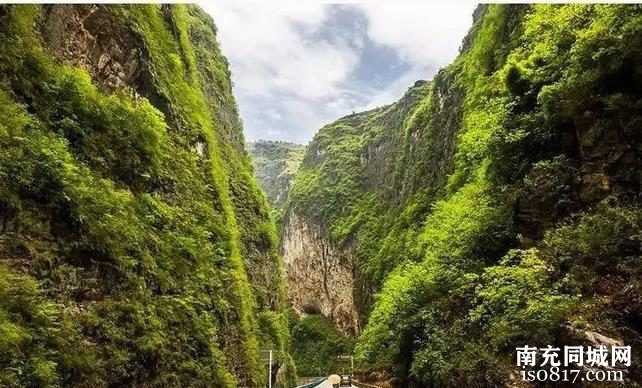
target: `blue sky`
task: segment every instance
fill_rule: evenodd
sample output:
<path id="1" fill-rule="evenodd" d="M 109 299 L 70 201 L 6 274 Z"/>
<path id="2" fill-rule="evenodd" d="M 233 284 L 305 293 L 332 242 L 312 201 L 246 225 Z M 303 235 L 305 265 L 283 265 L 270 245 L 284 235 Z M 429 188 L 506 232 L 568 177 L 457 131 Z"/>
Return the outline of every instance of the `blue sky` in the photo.
<path id="1" fill-rule="evenodd" d="M 435 2 L 387 1 L 340 4 L 327 4 L 310 1 L 284 1 L 214 0 L 200 4 L 213 18 L 218 27 L 220 44 L 230 63 L 235 94 L 243 121 L 247 140 L 268 139 L 307 143 L 320 127 L 354 111 L 361 111 L 394 102 L 418 79 L 430 79 L 438 70 L 455 58 L 462 40 L 471 24 L 475 2 Z"/>

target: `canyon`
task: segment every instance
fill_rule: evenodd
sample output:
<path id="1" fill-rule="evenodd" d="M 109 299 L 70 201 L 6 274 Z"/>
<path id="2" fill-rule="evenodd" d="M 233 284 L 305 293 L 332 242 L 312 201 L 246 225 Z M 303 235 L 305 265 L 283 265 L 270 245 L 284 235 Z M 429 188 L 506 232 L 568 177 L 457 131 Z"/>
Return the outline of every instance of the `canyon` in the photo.
<path id="1" fill-rule="evenodd" d="M 532 386 L 516 379 L 515 347 L 631 345 L 632 365 L 618 365 L 627 386 L 642 384 L 642 235 L 642 8 L 636 5 L 576 4 L 484 4 L 477 7 L 456 59 L 428 80 L 415 81 L 397 102 L 341 117 L 319 129 L 307 145 L 262 140 L 246 143 L 233 90 L 230 67 L 219 45 L 217 28 L 210 16 L 195 5 L 58 5 L 0 5 L 0 259 L 0 386 L 135 386 L 294 387 L 298 376 L 322 376 L 346 370 L 345 360 L 354 360 L 357 377 L 395 387 L 474 386 Z"/>

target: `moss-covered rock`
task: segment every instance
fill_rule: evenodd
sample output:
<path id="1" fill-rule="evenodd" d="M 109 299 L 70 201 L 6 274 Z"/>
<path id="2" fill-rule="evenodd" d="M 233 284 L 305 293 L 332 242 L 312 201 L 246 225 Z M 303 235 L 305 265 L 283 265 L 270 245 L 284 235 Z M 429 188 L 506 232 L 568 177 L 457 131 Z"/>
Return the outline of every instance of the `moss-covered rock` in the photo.
<path id="1" fill-rule="evenodd" d="M 638 6 L 602 5 L 483 5 L 474 13 L 475 21 L 457 59 L 428 82 L 418 82 L 398 103 L 345 117 L 321 129 L 310 144 L 292 188 L 286 216 L 306 220 L 307 230 L 318 230 L 325 252 L 344 252 L 332 255 L 333 262 L 349 262 L 355 269 L 352 289 L 360 319 L 366 326 L 356 344 L 357 361 L 362 368 L 387 370 L 397 386 L 492 386 L 509 384 L 516 346 L 563 345 L 562 326 L 591 328 L 629 344 L 640 354 L 639 303 L 622 289 L 637 290 L 640 279 L 640 153 L 642 33 L 642 9 Z M 631 367 L 626 378 L 642 382 L 639 368 Z M 297 289 L 306 289 L 305 279 L 317 280 L 308 275 L 297 278 Z M 295 268 L 304 268 L 307 257 Z"/>
<path id="2" fill-rule="evenodd" d="M 55 5 L 51 6 L 0 6 L 0 98 L 4 110 L 0 118 L 0 329 L 5 334 L 0 345 L 0 385 L 14 386 L 260 386 L 267 381 L 267 368 L 260 357 L 260 349 L 276 349 L 278 364 L 288 364 L 290 382 L 294 372 L 287 351 L 289 339 L 284 311 L 284 290 L 274 228 L 263 193 L 254 181 L 231 88 L 228 66 L 216 43 L 216 29 L 211 19 L 196 6 L 127 6 Z"/>

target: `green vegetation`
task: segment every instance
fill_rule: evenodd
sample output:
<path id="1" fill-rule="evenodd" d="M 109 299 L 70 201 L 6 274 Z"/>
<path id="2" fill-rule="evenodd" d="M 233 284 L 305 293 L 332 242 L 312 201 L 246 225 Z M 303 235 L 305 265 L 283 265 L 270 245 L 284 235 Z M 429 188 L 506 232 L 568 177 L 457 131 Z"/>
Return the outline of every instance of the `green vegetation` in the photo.
<path id="1" fill-rule="evenodd" d="M 321 225 L 334 244 L 352 249 L 358 270 L 355 287 L 365 328 L 355 347 L 360 368 L 389 370 L 397 386 L 492 386 L 506 384 L 514 367 L 515 346 L 558 344 L 563 325 L 596 331 L 635 346 L 640 343 L 639 321 L 642 307 L 634 296 L 639 293 L 641 220 L 639 134 L 642 100 L 642 10 L 639 6 L 591 5 L 479 6 L 474 24 L 458 58 L 429 83 L 418 83 L 396 104 L 345 117 L 321 129 L 309 146 L 290 196 L 289 209 Z M 641 382 L 640 370 L 632 367 L 629 378 Z"/>
<path id="2" fill-rule="evenodd" d="M 248 151 L 252 158 L 256 177 L 261 187 L 266 194 L 271 210 L 271 215 L 276 224 L 277 230 L 282 230 L 284 213 L 284 209 L 289 191 L 305 152 L 305 146 L 293 143 L 274 141 L 258 140 L 260 141 L 247 143 Z"/>
<path id="3" fill-rule="evenodd" d="M 298 368 L 298 373 L 303 376 L 327 376 L 334 373 L 344 372 L 348 373 L 350 369 L 350 360 L 340 360 L 336 357 L 343 355 L 351 355 L 354 347 L 354 339 L 345 336 L 336 330 L 332 322 L 321 315 L 306 315 L 300 319 L 292 322 L 291 332 L 292 336 L 292 354 Z"/>
<path id="4" fill-rule="evenodd" d="M 343 370 L 335 356 L 354 351 L 361 370 L 386 370 L 398 386 L 493 386 L 509 384 L 515 346 L 562 344 L 569 331 L 592 330 L 632 345 L 634 359 L 626 377 L 641 382 L 642 244 L 640 129 L 642 117 L 642 7 L 634 5 L 573 5 L 480 5 L 459 57 L 429 82 L 419 81 L 396 103 L 343 118 L 321 129 L 309 146 L 297 171 L 302 150 L 292 145 L 265 143 L 256 168 L 275 208 L 270 216 L 266 199 L 253 178 L 226 62 L 216 42 L 216 27 L 196 6 L 57 6 L 69 23 L 48 29 L 51 6 L 0 6 L 0 289 L 0 386 L 37 386 L 265 386 L 267 371 L 259 350 L 276 349 L 278 386 L 294 386 L 294 358 L 304 375 Z M 309 315 L 297 321 L 288 318 L 274 221 L 281 223 L 285 212 L 294 212 L 319 226 L 335 246 L 348 250 L 355 261 L 355 295 L 364 330 L 357 340 L 342 336 L 323 316 Z M 78 36 L 74 49 L 83 50 L 82 38 L 96 41 L 97 56 L 53 45 L 51 34 Z M 296 169 L 297 173 L 287 200 L 285 194 Z M 135 48 L 129 57 L 117 51 Z M 117 70 L 134 66 L 129 75 Z"/>
<path id="5" fill-rule="evenodd" d="M 0 6 L 0 102 L 4 109 L 0 121 L 0 308 L 0 386 L 201 386 L 260 386 L 266 382 L 267 368 L 261 361 L 259 349 L 275 349 L 278 365 L 285 365 L 281 385 L 292 385 L 295 371 L 287 350 L 290 346 L 275 228 L 269 217 L 265 198 L 252 177 L 250 160 L 243 150 L 242 130 L 233 98 L 227 65 L 218 48 L 214 24 L 199 8 L 191 6 L 133 6 L 101 7 L 98 14 L 113 26 L 102 39 L 124 40 L 123 30 L 141 39 L 137 48 L 145 54 L 139 71 L 146 76 L 111 93 L 85 71 L 68 65 L 49 46 L 40 28 L 48 15 L 38 6 Z M 89 6 L 67 7 L 67 12 L 85 13 Z"/>

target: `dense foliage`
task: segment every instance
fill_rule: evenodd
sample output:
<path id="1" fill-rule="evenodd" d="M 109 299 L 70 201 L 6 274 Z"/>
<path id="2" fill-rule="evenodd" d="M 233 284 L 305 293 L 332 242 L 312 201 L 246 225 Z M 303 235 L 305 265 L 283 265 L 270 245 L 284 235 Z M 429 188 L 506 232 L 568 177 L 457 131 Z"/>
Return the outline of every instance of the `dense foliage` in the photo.
<path id="1" fill-rule="evenodd" d="M 642 7 L 622 5 L 493 5 L 478 7 L 473 26 L 456 61 L 444 69 L 429 83 L 418 83 L 396 104 L 345 117 L 321 129 L 309 146 L 291 193 L 289 209 L 319 222 L 335 244 L 351 251 L 356 260 L 361 316 L 367 324 L 355 347 L 360 366 L 365 369 L 387 369 L 398 386 L 491 386 L 508 383 L 516 346 L 563 344 L 565 328 L 597 331 L 632 345 L 635 359 L 627 377 L 642 382 L 639 360 L 642 349 L 640 288 L 642 209 L 640 205 L 640 130 L 642 123 Z"/>
<path id="2" fill-rule="evenodd" d="M 214 24 L 201 10 L 193 6 L 1 6 L 0 15 L 0 148 L 0 386 L 261 386 L 267 381 L 267 368 L 260 358 L 260 349 L 275 349 L 279 365 L 286 365 L 283 384 L 291 384 L 294 373 L 288 353 L 289 340 L 275 230 L 262 193 L 254 181 L 250 162 L 243 149 L 242 131 L 232 94 L 227 62 L 218 49 Z M 71 27 L 74 20 L 88 21 L 71 36 L 93 33 L 97 44 L 116 41 L 125 48 L 131 38 L 140 57 L 139 78 L 126 85 L 109 89 L 96 74 L 104 64 L 89 63 L 81 69 L 49 43 L 54 37 L 47 32 L 48 16 L 60 9 Z M 101 34 L 91 29 L 97 19 Z M 80 59 L 95 58 L 85 52 Z"/>
<path id="3" fill-rule="evenodd" d="M 297 372 L 302 376 L 326 376 L 337 373 L 349 373 L 351 366 L 350 359 L 340 359 L 339 356 L 348 356 L 352 354 L 355 340 L 339 332 L 330 320 L 321 315 L 306 315 L 299 319 L 293 318 L 291 323 L 292 345 L 292 356 L 297 366 Z"/>

